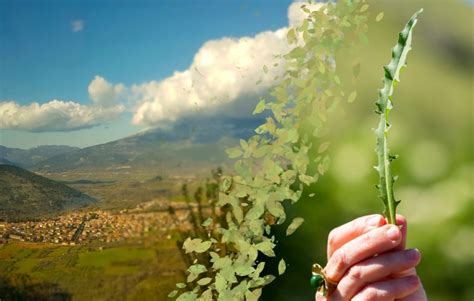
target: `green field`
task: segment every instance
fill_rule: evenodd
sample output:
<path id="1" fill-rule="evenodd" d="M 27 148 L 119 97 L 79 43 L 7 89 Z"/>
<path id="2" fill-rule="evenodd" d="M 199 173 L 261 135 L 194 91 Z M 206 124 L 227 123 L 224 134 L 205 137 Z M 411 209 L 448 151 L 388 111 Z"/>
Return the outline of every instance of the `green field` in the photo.
<path id="1" fill-rule="evenodd" d="M 144 242 L 135 241 L 118 245 L 102 246 L 95 245 L 85 246 L 64 246 L 18 242 L 13 242 L 0 246 L 0 297 L 16 300 L 164 300 L 176 283 L 182 280 L 184 267 L 174 239 L 163 239 L 159 241 L 151 238 Z"/>

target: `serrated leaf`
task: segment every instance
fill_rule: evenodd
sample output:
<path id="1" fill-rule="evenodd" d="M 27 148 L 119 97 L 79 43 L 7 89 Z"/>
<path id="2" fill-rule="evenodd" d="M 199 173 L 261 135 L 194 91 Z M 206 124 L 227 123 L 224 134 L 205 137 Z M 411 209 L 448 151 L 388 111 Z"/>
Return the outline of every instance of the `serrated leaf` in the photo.
<path id="1" fill-rule="evenodd" d="M 286 263 L 284 259 L 282 258 L 279 263 L 278 267 L 278 271 L 279 275 L 281 275 L 285 273 L 286 269 Z"/>
<path id="2" fill-rule="evenodd" d="M 376 102 L 376 111 L 380 116 L 379 127 L 375 130 L 376 138 L 376 151 L 378 159 L 378 164 L 376 169 L 379 173 L 379 185 L 377 186 L 379 191 L 379 198 L 383 201 L 384 207 L 384 213 L 387 218 L 389 223 L 396 224 L 396 208 L 398 203 L 395 198 L 393 190 L 393 177 L 391 173 L 390 155 L 388 149 L 388 142 L 387 142 L 389 126 L 389 114 L 393 107 L 392 100 L 395 84 L 400 81 L 399 75 L 401 70 L 406 64 L 406 59 L 411 47 L 412 35 L 412 31 L 416 24 L 418 16 L 423 10 L 420 10 L 411 17 L 404 28 L 399 35 L 397 44 L 392 49 L 392 58 L 389 64 L 384 67 L 383 88 L 379 90 L 379 96 Z"/>
<path id="3" fill-rule="evenodd" d="M 288 227 L 286 231 L 286 235 L 289 236 L 293 234 L 302 224 L 304 221 L 304 219 L 300 217 L 295 217 L 297 218 L 294 218 Z"/>

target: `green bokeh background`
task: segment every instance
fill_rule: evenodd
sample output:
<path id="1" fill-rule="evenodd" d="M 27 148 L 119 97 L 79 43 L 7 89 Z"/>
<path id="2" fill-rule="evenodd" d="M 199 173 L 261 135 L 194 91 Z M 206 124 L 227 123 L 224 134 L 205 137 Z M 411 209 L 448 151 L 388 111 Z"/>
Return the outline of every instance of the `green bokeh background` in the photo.
<path id="1" fill-rule="evenodd" d="M 295 205 L 288 207 L 289 219 L 296 216 L 305 217 L 305 222 L 293 236 L 284 237 L 284 227 L 277 228 L 277 254 L 285 258 L 288 265 L 287 272 L 264 290 L 263 300 L 314 300 L 314 291 L 309 285 L 310 270 L 313 262 L 326 263 L 325 252 L 327 235 L 331 229 L 362 215 L 380 213 L 382 209 L 374 184 L 379 180 L 372 166 L 376 164 L 374 129 L 379 117 L 373 113 L 377 90 L 381 86 L 382 66 L 390 61 L 390 50 L 396 42 L 398 33 L 412 14 L 420 8 L 425 8 L 414 31 L 413 49 L 408 58 L 408 68 L 401 73 L 401 82 L 395 91 L 391 130 L 389 140 L 391 152 L 401 156 L 392 164 L 399 179 L 395 185 L 395 196 L 403 201 L 397 210 L 409 219 L 407 248 L 420 248 L 423 257 L 418 270 L 430 300 L 472 300 L 474 295 L 474 224 L 472 135 L 473 123 L 473 71 L 474 61 L 473 25 L 473 7 L 466 2 L 446 0 L 408 1 L 388 1 L 371 1 L 371 20 L 382 10 L 385 18 L 380 22 L 371 22 L 369 29 L 369 45 L 361 49 L 361 73 L 355 85 L 358 95 L 356 102 L 341 105 L 332 127 L 330 152 L 332 159 L 330 171 L 305 193 L 305 197 Z M 352 62 L 343 60 L 338 67 L 344 73 L 351 72 Z M 275 271 L 279 258 L 272 262 Z M 312 198 L 306 197 L 313 192 L 317 195 Z"/>

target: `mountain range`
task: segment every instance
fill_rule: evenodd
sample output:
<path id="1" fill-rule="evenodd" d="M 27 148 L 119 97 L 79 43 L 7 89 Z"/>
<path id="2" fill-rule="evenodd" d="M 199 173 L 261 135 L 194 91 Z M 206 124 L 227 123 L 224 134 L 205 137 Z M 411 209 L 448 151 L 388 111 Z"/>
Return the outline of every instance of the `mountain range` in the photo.
<path id="1" fill-rule="evenodd" d="M 250 137 L 254 133 L 254 129 L 262 123 L 262 119 L 248 118 L 192 118 L 184 119 L 169 128 L 160 128 L 152 129 L 121 139 L 98 145 L 82 148 L 78 148 L 66 146 L 41 146 L 28 150 L 14 149 L 0 146 L 0 159 L 6 160 L 13 164 L 42 174 L 70 172 L 129 170 L 159 170 L 161 174 L 179 174 L 193 172 L 199 170 L 209 170 L 228 161 L 225 149 L 238 143 L 238 139 Z"/>

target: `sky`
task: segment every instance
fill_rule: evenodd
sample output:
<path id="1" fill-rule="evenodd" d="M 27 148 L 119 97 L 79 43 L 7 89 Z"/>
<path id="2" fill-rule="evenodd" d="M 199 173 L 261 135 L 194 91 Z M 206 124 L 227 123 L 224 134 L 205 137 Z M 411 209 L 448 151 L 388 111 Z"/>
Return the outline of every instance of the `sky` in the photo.
<path id="1" fill-rule="evenodd" d="M 108 142 L 154 127 L 168 127 L 191 115 L 208 114 L 223 114 L 231 118 L 246 114 L 258 100 L 257 96 L 270 87 L 273 76 L 282 72 L 278 66 L 264 74 L 261 67 L 279 62 L 273 55 L 287 51 L 286 32 L 289 24 L 297 24 L 302 18 L 298 3 L 280 0 L 252 1 L 223 0 L 117 1 L 102 0 L 98 1 L 44 1 L 0 0 L 0 145 L 23 148 L 49 144 L 61 144 L 83 147 Z M 254 85 L 261 78 L 263 84 Z"/>

